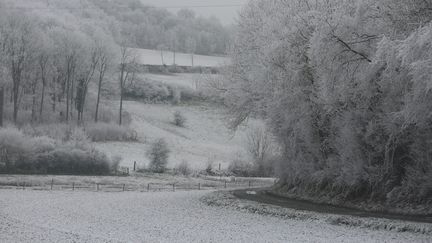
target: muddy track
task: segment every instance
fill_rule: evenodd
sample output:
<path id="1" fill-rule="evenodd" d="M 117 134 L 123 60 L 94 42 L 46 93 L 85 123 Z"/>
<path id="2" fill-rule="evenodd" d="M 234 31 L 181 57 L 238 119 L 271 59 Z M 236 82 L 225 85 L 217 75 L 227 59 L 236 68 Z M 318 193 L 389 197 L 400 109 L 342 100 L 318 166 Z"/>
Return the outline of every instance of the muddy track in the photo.
<path id="1" fill-rule="evenodd" d="M 270 204 L 292 209 L 332 214 L 343 215 L 347 215 L 361 217 L 383 218 L 387 219 L 409 221 L 423 223 L 432 223 L 432 215 L 406 215 L 381 212 L 371 212 L 355 209 L 345 207 L 341 207 L 325 204 L 314 203 L 309 201 L 292 199 L 276 195 L 267 189 L 250 189 L 248 190 L 239 190 L 233 191 L 233 195 L 240 199 L 248 200 L 266 204 Z M 252 191 L 256 192 L 256 194 L 250 193 Z"/>

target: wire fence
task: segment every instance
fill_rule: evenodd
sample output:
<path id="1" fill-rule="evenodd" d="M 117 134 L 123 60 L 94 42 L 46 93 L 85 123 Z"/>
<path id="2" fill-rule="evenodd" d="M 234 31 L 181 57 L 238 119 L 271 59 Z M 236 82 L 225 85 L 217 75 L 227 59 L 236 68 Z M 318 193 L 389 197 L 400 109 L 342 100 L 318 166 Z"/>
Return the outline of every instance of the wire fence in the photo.
<path id="1" fill-rule="evenodd" d="M 0 189 L 23 190 L 57 191 L 83 191 L 106 192 L 156 192 L 169 191 L 173 192 L 178 191 L 209 190 L 227 190 L 251 188 L 271 187 L 276 182 L 266 181 L 249 180 L 235 181 L 228 181 L 224 180 L 218 181 L 206 181 L 195 183 L 147 183 L 143 184 L 111 183 L 93 183 L 71 182 L 66 183 L 57 181 L 53 179 L 48 183 L 34 183 L 26 181 L 9 182 L 0 186 Z"/>

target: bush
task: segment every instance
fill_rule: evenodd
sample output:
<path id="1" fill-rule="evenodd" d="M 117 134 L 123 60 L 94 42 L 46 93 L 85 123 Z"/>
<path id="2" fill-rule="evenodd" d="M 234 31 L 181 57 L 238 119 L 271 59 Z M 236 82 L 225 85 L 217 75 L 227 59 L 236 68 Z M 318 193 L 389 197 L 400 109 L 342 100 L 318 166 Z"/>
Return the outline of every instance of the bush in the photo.
<path id="1" fill-rule="evenodd" d="M 168 161 L 168 159 L 170 151 L 167 144 L 164 139 L 159 139 L 151 145 L 150 149 L 148 150 L 147 155 L 149 157 L 150 161 L 149 170 L 156 173 L 161 173 L 165 172 Z"/>
<path id="2" fill-rule="evenodd" d="M 60 140 L 56 140 L 45 136 L 36 137 L 32 137 L 15 128 L 4 128 L 0 130 L 0 148 L 1 152 L 0 173 L 7 173 L 38 174 L 66 174 L 89 175 L 104 175 L 113 172 L 116 165 L 103 154 L 89 146 L 89 141 L 87 135 L 80 129 L 72 129 L 68 134 L 69 141 L 65 142 Z"/>
<path id="3" fill-rule="evenodd" d="M 186 118 L 184 117 L 180 111 L 176 111 L 174 114 L 174 117 L 173 124 L 179 127 L 184 127 L 186 122 Z"/>
<path id="4" fill-rule="evenodd" d="M 192 172 L 192 169 L 190 167 L 188 162 L 184 160 L 175 168 L 175 172 L 185 176 L 189 176 Z"/>
<path id="5" fill-rule="evenodd" d="M 201 100 L 203 99 L 200 94 L 193 89 L 179 86 L 172 85 L 168 85 L 161 82 L 147 79 L 142 79 L 135 83 L 135 84 L 125 88 L 125 97 L 129 99 L 141 100 L 148 103 L 170 103 L 177 104 L 181 102 L 197 100 Z"/>
<path id="6" fill-rule="evenodd" d="M 248 177 L 255 176 L 255 172 L 253 168 L 253 165 L 243 160 L 239 159 L 234 159 L 230 164 L 228 168 L 228 171 L 236 176 L 244 177 Z"/>
<path id="7" fill-rule="evenodd" d="M 96 123 L 98 124 L 93 124 L 86 127 L 86 132 L 89 137 L 93 142 L 118 141 L 137 141 L 137 132 L 132 129 L 126 127 L 120 126 L 114 124 L 100 123 Z"/>
<path id="8" fill-rule="evenodd" d="M 0 145 L 1 157 L 0 164 L 3 170 L 10 171 L 14 171 L 15 166 L 20 161 L 25 160 L 31 156 L 31 143 L 25 136 L 22 132 L 15 128 L 4 128 L 0 130 Z"/>

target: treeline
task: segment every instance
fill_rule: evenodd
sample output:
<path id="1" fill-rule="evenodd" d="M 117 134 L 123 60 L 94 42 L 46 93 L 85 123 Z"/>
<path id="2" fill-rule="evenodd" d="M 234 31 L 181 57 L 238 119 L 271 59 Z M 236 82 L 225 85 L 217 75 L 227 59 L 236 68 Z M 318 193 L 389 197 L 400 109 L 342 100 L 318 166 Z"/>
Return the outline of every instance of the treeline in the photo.
<path id="1" fill-rule="evenodd" d="M 282 178 L 279 185 L 286 192 L 303 197 L 324 199 L 328 202 L 342 203 L 348 201 L 378 202 L 387 205 L 430 204 L 432 200 L 432 155 L 430 147 L 432 142 L 432 70 L 432 1 L 414 0 L 376 0 L 287 1 L 253 0 L 242 11 L 232 56 L 232 65 L 226 76 L 230 82 L 224 96 L 233 113 L 232 126 L 237 126 L 250 116 L 260 116 L 265 118 L 279 142 L 282 155 L 279 171 Z"/>
<path id="2" fill-rule="evenodd" d="M 0 126 L 0 169 L 0 173 L 74 174 L 103 175 L 116 173 L 120 159 L 108 157 L 94 148 L 90 142 L 103 141 L 129 141 L 138 139 L 134 130 L 111 123 L 125 124 L 130 123 L 130 118 L 122 109 L 121 105 L 111 110 L 101 105 L 102 93 L 114 84 L 121 98 L 124 85 L 134 75 L 130 75 L 133 58 L 128 48 L 117 45 L 107 24 L 98 23 L 93 20 L 83 19 L 75 14 L 55 12 L 47 14 L 41 2 L 15 1 L 13 6 L 0 2 Z M 20 8 L 22 3 L 28 8 Z"/>
<path id="3" fill-rule="evenodd" d="M 230 34 L 230 30 L 222 25 L 218 19 L 214 18 L 210 18 L 196 17 L 192 10 L 183 9 L 174 14 L 164 9 L 144 5 L 138 0 L 88 0 L 101 9 L 107 15 L 106 19 L 114 18 L 118 25 L 119 33 L 119 38 L 125 41 L 131 46 L 139 48 L 169 50 L 169 51 L 210 55 L 217 54 L 224 55 L 229 47 Z"/>
<path id="4" fill-rule="evenodd" d="M 14 123 L 18 122 L 19 112 L 21 108 L 30 112 L 28 119 L 32 121 L 50 119 L 50 114 L 59 114 L 64 121 L 70 121 L 74 115 L 79 122 L 83 120 L 84 111 L 90 81 L 99 80 L 99 85 L 103 83 L 108 68 L 114 64 L 114 46 L 110 36 L 98 31 L 89 25 L 87 31 L 71 30 L 59 23 L 49 22 L 34 15 L 11 11 L 7 13 L 3 11 L 0 21 L 0 38 L 1 50 L 2 86 L 5 97 L 4 101 L 12 104 L 6 108 L 12 108 L 12 119 Z M 97 110 L 94 118 L 97 120 Z"/>

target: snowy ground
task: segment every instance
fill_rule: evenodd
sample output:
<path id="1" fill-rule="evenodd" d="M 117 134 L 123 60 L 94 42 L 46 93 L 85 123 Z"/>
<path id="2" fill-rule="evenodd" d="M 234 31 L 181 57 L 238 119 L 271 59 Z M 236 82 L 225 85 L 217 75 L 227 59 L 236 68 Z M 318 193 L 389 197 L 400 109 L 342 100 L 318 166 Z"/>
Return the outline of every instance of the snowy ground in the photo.
<path id="1" fill-rule="evenodd" d="M 425 235 L 372 230 L 360 228 L 333 225 L 315 221 L 283 219 L 275 217 L 236 211 L 228 208 L 207 206 L 198 199 L 209 192 L 186 192 L 138 193 L 134 192 L 118 193 L 72 192 L 22 191 L 10 190 L 0 190 L 0 242 L 430 242 L 431 238 Z"/>
<path id="2" fill-rule="evenodd" d="M 226 57 L 209 56 L 199 55 L 193 55 L 193 66 L 192 63 L 192 55 L 184 53 L 176 53 L 175 58 L 175 64 L 179 66 L 192 66 L 213 67 L 217 67 L 229 64 L 230 59 Z M 163 51 L 163 63 L 162 58 L 161 51 L 157 50 L 141 49 L 132 49 L 133 53 L 137 58 L 137 61 L 142 64 L 149 65 L 174 65 L 174 53 L 169 51 Z"/>
<path id="3" fill-rule="evenodd" d="M 107 143 L 99 143 L 95 144 L 97 148 L 111 156 L 116 155 L 120 155 L 123 159 L 120 165 L 131 167 L 136 160 L 139 166 L 148 165 L 148 159 L 146 156 L 146 151 L 152 141 L 160 138 L 164 138 L 170 146 L 171 154 L 168 167 L 173 167 L 183 161 L 187 161 L 194 170 L 201 170 L 205 169 L 209 161 L 212 161 L 214 166 L 218 167 L 220 163 L 222 169 L 226 169 L 228 165 L 233 159 L 246 156 L 244 144 L 245 142 L 245 130 L 241 130 L 233 134 L 226 126 L 224 119 L 224 111 L 220 108 L 207 105 L 181 106 L 145 104 L 140 102 L 129 101 L 124 104 L 126 109 L 132 116 L 132 122 L 131 127 L 138 132 L 139 139 L 139 143 L 125 143 L 121 142 Z M 176 111 L 180 111 L 186 118 L 186 128 L 178 127 L 172 124 L 173 119 L 173 115 Z"/>

